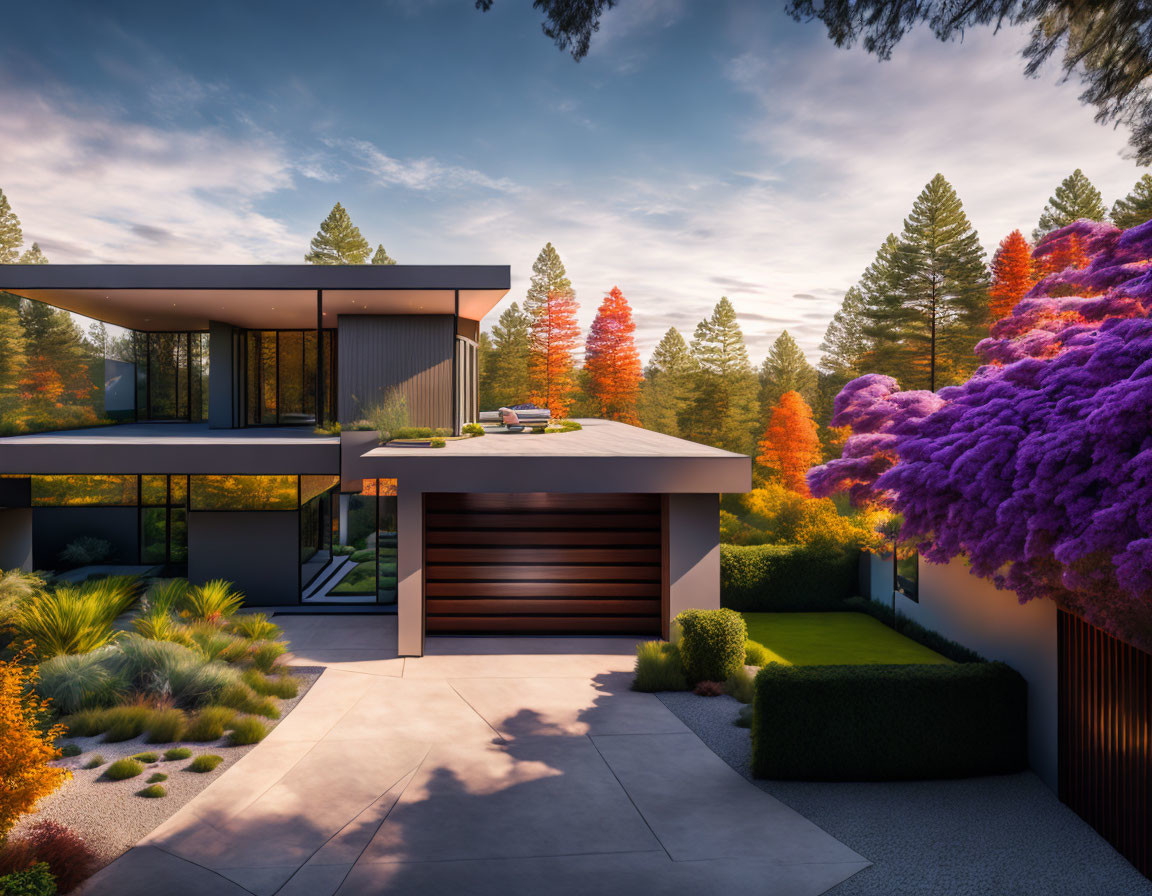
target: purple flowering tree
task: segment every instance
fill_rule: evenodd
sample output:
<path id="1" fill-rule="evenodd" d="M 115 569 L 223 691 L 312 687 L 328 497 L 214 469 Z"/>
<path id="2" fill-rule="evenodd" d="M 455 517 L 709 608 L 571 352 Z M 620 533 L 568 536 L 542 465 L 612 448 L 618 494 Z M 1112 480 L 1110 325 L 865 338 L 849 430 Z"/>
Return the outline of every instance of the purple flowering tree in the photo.
<path id="1" fill-rule="evenodd" d="M 1081 221 L 1050 234 L 1035 250 L 1037 259 L 1059 252 L 1074 239 L 1090 258 L 1086 267 L 1061 271 L 1043 279 L 977 349 L 989 363 L 964 384 L 933 393 L 900 391 L 893 379 L 872 374 L 850 382 L 836 399 L 833 424 L 853 428 L 841 458 L 809 471 L 809 485 L 816 496 L 847 490 L 855 501 L 885 504 L 903 515 L 902 539 L 916 539 L 925 558 L 939 563 L 966 554 L 973 572 L 1017 593 L 1022 602 L 1047 596 L 1102 628 L 1146 648 L 1152 646 L 1152 222 L 1123 232 L 1110 225 Z"/>

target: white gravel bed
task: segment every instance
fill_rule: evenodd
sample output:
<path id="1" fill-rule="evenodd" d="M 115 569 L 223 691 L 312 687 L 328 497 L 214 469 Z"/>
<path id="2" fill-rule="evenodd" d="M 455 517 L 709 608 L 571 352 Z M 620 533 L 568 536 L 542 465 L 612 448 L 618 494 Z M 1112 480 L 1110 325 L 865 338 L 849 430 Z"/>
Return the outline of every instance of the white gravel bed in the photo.
<path id="1" fill-rule="evenodd" d="M 71 769 L 73 777 L 57 791 L 40 802 L 37 811 L 21 819 L 12 836 L 18 837 L 21 831 L 38 821 L 49 819 L 64 824 L 82 836 L 98 857 L 100 866 L 111 862 L 172 815 L 256 745 L 228 746 L 226 737 L 212 743 L 191 743 L 147 744 L 142 736 L 124 742 L 104 743 L 102 734 L 92 737 L 64 737 L 58 744 L 74 743 L 84 751 L 79 755 L 59 760 L 54 764 Z M 154 752 L 161 756 L 158 762 L 146 765 L 143 774 L 121 781 L 111 781 L 101 776 L 111 762 L 143 752 Z M 323 671 L 323 667 L 290 667 L 300 685 L 296 698 L 278 701 L 282 720 L 292 711 Z M 136 796 L 156 771 L 169 776 L 162 784 L 168 794 L 157 799 Z M 202 754 L 216 754 L 224 759 L 212 772 L 199 773 L 186 770 L 193 758 Z M 165 761 L 163 752 L 176 747 L 188 747 L 193 755 L 189 759 Z M 105 761 L 96 769 L 83 769 L 84 765 L 97 754 Z M 280 721 L 263 719 L 270 730 Z"/>
<path id="2" fill-rule="evenodd" d="M 756 780 L 750 777 L 751 732 L 732 723 L 741 704 L 729 697 L 704 698 L 687 693 L 667 692 L 656 696 L 718 755 L 763 790 L 776 797 L 875 864 L 829 891 L 829 896 L 1034 896 L 1149 896 L 1152 884 L 1064 804 L 1033 773 L 957 780 L 871 783 L 835 783 Z"/>

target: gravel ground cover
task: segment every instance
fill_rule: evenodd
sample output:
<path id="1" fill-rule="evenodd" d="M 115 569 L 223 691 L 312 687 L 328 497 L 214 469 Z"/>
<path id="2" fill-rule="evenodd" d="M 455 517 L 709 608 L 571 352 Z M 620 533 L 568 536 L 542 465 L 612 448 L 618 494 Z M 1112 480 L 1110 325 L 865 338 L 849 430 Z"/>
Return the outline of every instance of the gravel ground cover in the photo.
<path id="1" fill-rule="evenodd" d="M 874 863 L 828 892 L 832 896 L 1106 896 L 1150 896 L 1152 885 L 1058 799 L 1033 773 L 952 781 L 857 783 L 780 782 L 750 778 L 750 732 L 732 724 L 741 704 L 729 697 L 704 698 L 687 693 L 658 693 L 659 699 L 734 769 Z"/>
<path id="2" fill-rule="evenodd" d="M 36 812 L 22 819 L 14 832 L 15 837 L 30 824 L 47 819 L 62 823 L 82 835 L 98 857 L 101 866 L 111 862 L 179 809 L 256 745 L 228 746 L 226 737 L 211 743 L 146 744 L 143 736 L 119 743 L 104 743 L 102 734 L 92 737 L 63 738 L 59 744 L 74 743 L 83 750 L 79 755 L 59 760 L 56 764 L 71 769 L 74 776 L 57 791 L 42 801 Z M 104 770 L 115 760 L 143 752 L 158 753 L 159 761 L 145 765 L 143 774 L 115 782 L 102 777 Z M 321 667 L 291 667 L 300 686 L 296 698 L 279 701 L 282 720 L 293 710 L 323 671 Z M 136 794 L 157 771 L 168 776 L 162 783 L 168 794 L 160 798 L 144 798 Z M 216 754 L 224 759 L 212 772 L 199 773 L 186 770 L 193 758 L 203 754 Z M 192 758 L 177 760 L 163 760 L 165 750 L 183 746 L 192 750 Z M 84 766 L 97 754 L 105 761 L 97 768 L 85 770 Z M 279 721 L 265 720 L 268 730 L 274 728 Z"/>

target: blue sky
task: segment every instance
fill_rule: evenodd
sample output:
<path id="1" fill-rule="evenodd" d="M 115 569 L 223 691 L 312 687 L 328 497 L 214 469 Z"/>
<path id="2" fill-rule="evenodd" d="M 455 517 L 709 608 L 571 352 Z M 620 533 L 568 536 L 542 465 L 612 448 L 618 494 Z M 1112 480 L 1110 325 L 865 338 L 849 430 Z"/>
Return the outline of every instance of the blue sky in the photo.
<path id="1" fill-rule="evenodd" d="M 1111 203 L 1143 173 L 1125 155 L 1126 132 L 1094 124 L 1075 83 L 1059 84 L 1055 69 L 1035 81 L 1023 78 L 1019 32 L 972 32 L 963 44 L 942 45 L 923 34 L 905 40 L 889 63 L 833 47 L 820 26 L 793 23 L 776 3 L 673 0 L 626 0 L 607 14 L 589 56 L 578 65 L 544 38 L 530 0 L 498 0 L 492 13 L 479 14 L 470 0 L 380 0 L 321 5 L 291 2 L 90 3 L 45 1 L 8 10 L 0 37 L 0 182 L 32 239 L 56 262 L 301 262 L 309 239 L 334 202 L 343 202 L 368 240 L 409 263 L 507 263 L 514 273 L 511 300 L 521 298 L 534 256 L 548 239 L 556 245 L 572 276 L 586 326 L 605 291 L 618 284 L 633 304 L 644 355 L 673 324 L 687 336 L 722 294 L 733 299 L 756 364 L 786 327 L 814 361 L 826 322 L 889 231 L 897 230 L 917 193 L 938 170 L 953 181 L 988 251 L 1014 226 L 1029 232 L 1055 185 L 1075 167 L 1082 167 Z"/>

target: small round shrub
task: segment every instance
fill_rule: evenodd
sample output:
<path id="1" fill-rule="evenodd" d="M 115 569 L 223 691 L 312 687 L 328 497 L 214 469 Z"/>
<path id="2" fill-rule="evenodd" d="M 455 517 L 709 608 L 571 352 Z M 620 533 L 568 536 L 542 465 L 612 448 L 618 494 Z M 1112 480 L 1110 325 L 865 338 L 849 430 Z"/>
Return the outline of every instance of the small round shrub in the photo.
<path id="1" fill-rule="evenodd" d="M 248 745 L 260 742 L 267 734 L 267 728 L 261 720 L 252 716 L 245 716 L 236 719 L 232 724 L 228 737 L 228 743 L 232 746 Z"/>
<path id="2" fill-rule="evenodd" d="M 211 772 L 223 761 L 223 757 L 213 754 L 201 754 L 194 759 L 186 768 L 187 771 L 198 773 L 204 773 Z"/>
<path id="3" fill-rule="evenodd" d="M 147 765 L 157 762 L 159 759 L 159 755 L 155 752 L 147 751 L 132 755 L 130 758 Z"/>
<path id="4" fill-rule="evenodd" d="M 276 662 L 287 650 L 282 642 L 272 641 L 265 641 L 260 643 L 252 653 L 252 661 L 254 666 L 261 671 L 267 673 L 271 671 Z"/>
<path id="5" fill-rule="evenodd" d="M 131 778 L 140 775 L 144 770 L 144 765 L 139 761 L 129 758 L 125 758 L 114 761 L 103 773 L 108 779 L 117 781 Z"/>
<path id="6" fill-rule="evenodd" d="M 291 674 L 286 672 L 278 675 L 268 676 L 256 669 L 248 669 L 243 675 L 243 680 L 255 693 L 266 696 L 272 696 L 284 699 L 290 699 L 297 696 L 299 688 L 297 682 Z"/>
<path id="7" fill-rule="evenodd" d="M 147 706 L 139 705 L 117 706 L 104 711 L 106 726 L 105 731 L 105 742 L 122 742 L 136 737 L 144 732 L 155 710 Z"/>
<path id="8" fill-rule="evenodd" d="M 174 708 L 154 711 L 148 723 L 146 730 L 147 735 L 146 742 L 153 744 L 171 743 L 181 740 L 186 724 L 186 716 L 182 710 Z"/>
<path id="9" fill-rule="evenodd" d="M 429 440 L 429 448 L 443 448 L 446 446 L 446 442 L 445 438 L 439 437 L 434 437 Z"/>
<path id="10" fill-rule="evenodd" d="M 66 758 L 80 755 L 83 751 L 79 745 L 72 743 L 66 743 L 60 748 L 61 756 Z"/>
<path id="11" fill-rule="evenodd" d="M 272 719 L 278 719 L 281 712 L 272 698 L 258 694 L 245 684 L 237 683 L 228 686 L 217 695 L 216 700 L 218 704 L 241 712 L 253 715 L 259 715 Z"/>
<path id="12" fill-rule="evenodd" d="M 151 784 L 166 781 L 168 777 L 167 773 L 157 772 L 151 775 L 147 780 L 147 783 Z"/>
<path id="13" fill-rule="evenodd" d="M 146 798 L 158 798 L 165 797 L 167 793 L 166 789 L 160 784 L 152 784 L 138 791 L 136 795 Z"/>
<path id="14" fill-rule="evenodd" d="M 254 640 L 274 640 L 282 634 L 280 627 L 271 622 L 266 613 L 247 613 L 233 617 L 228 626 L 229 631 L 243 638 Z M 354 550 L 350 547 L 344 546 L 336 546 L 332 549 L 334 554 L 350 554 Z"/>
<path id="15" fill-rule="evenodd" d="M 690 683 L 705 681 L 722 682 L 744 666 L 747 631 L 743 617 L 735 611 L 725 608 L 713 610 L 686 610 L 675 617 L 681 633 L 679 645 L 686 675 Z"/>
<path id="16" fill-rule="evenodd" d="M 191 757 L 192 753 L 191 749 L 184 747 L 176 747 L 165 751 L 162 758 L 167 761 L 181 760 Z"/>
<path id="17" fill-rule="evenodd" d="M 124 682 L 110 669 L 114 648 L 105 648 L 79 654 L 62 654 L 54 656 L 40 664 L 36 690 L 40 696 L 50 700 L 58 711 L 66 714 L 110 705 L 122 691 Z"/>
<path id="18" fill-rule="evenodd" d="M 61 720 L 69 736 L 78 737 L 89 737 L 104 733 L 108 728 L 107 710 L 83 710 L 68 716 Z"/>
<path id="19" fill-rule="evenodd" d="M 95 754 L 89 758 L 82 768 L 92 770 L 104 764 L 105 760 L 103 756 L 99 754 Z"/>
<path id="20" fill-rule="evenodd" d="M 758 642 L 751 640 L 747 640 L 745 644 L 745 664 L 748 665 L 761 667 L 773 661 L 772 655 L 766 647 Z"/>
<path id="21" fill-rule="evenodd" d="M 462 434 L 476 437 L 485 435 L 484 427 L 478 423 L 466 423 L 461 429 Z"/>
<path id="22" fill-rule="evenodd" d="M 734 725 L 743 728 L 751 728 L 753 723 L 754 707 L 752 703 L 742 705 L 734 721 Z"/>
<path id="23" fill-rule="evenodd" d="M 209 742 L 217 740 L 224 736 L 225 729 L 232 721 L 236 714 L 234 710 L 220 706 L 207 706 L 200 710 L 189 722 L 182 736 L 184 740 L 199 743 Z"/>

